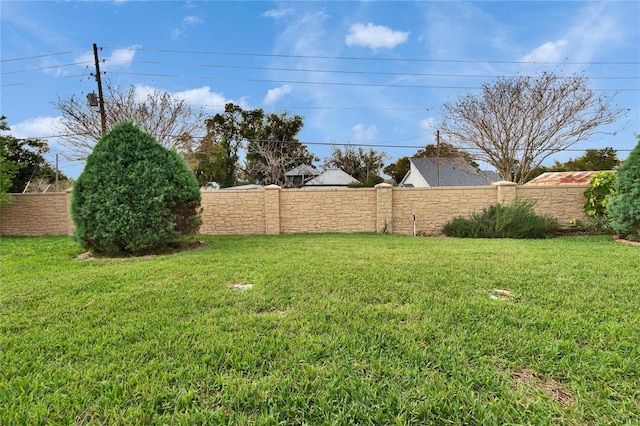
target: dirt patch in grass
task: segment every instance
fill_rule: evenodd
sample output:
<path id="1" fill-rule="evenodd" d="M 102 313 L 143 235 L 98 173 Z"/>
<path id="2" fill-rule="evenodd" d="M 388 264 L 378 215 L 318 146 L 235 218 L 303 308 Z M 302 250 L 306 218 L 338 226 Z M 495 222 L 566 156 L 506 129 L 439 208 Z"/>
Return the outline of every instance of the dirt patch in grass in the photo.
<path id="1" fill-rule="evenodd" d="M 618 242 L 630 245 L 639 246 L 640 246 L 640 241 L 631 240 L 623 238 L 617 235 L 615 237 L 614 235 L 614 240 Z"/>
<path id="2" fill-rule="evenodd" d="M 191 240 L 187 241 L 182 241 L 170 244 L 163 248 L 145 253 L 137 256 L 123 254 L 115 255 L 111 255 L 96 253 L 90 251 L 82 253 L 75 258 L 78 260 L 94 260 L 97 258 L 128 258 L 132 257 L 143 258 L 149 258 L 153 257 L 171 255 L 201 248 L 208 244 L 204 241 L 200 240 Z"/>
<path id="3" fill-rule="evenodd" d="M 523 386 L 543 391 L 549 395 L 559 404 L 564 405 L 570 404 L 574 402 L 575 398 L 572 393 L 563 388 L 563 386 L 552 378 L 541 377 L 537 375 L 532 371 L 528 369 L 522 369 L 518 370 L 510 370 L 510 376 L 513 381 Z"/>

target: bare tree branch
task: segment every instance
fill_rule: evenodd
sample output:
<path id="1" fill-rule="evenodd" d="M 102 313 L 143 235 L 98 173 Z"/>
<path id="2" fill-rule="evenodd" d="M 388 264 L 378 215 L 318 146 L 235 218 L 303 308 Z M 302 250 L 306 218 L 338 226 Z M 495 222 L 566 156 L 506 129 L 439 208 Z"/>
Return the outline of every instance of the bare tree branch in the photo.
<path id="1" fill-rule="evenodd" d="M 621 108 L 612 105 L 612 99 L 597 95 L 589 88 L 586 76 L 560 77 L 548 71 L 537 76 L 503 77 L 490 84 L 484 84 L 481 95 L 464 95 L 455 102 L 445 104 L 441 126 L 444 138 L 450 143 L 473 152 L 476 159 L 493 165 L 504 180 L 526 183 L 529 174 L 547 158 L 593 136 L 601 126 L 614 123 L 623 112 Z"/>
<path id="2" fill-rule="evenodd" d="M 198 136 L 204 133 L 204 121 L 205 115 L 202 110 L 195 109 L 184 100 L 178 98 L 166 91 L 152 90 L 141 100 L 134 85 L 124 88 L 106 82 L 105 87 L 105 112 L 108 130 L 122 121 L 132 121 L 146 132 L 154 136 L 160 144 L 170 149 L 182 151 L 191 147 L 184 147 L 183 143 L 194 140 L 188 136 Z M 58 98 L 53 104 L 61 113 L 63 117 L 62 125 L 64 133 L 63 143 L 69 150 L 68 159 L 84 161 L 102 135 L 100 114 L 98 110 L 90 107 L 84 98 L 72 95 L 67 98 Z"/>

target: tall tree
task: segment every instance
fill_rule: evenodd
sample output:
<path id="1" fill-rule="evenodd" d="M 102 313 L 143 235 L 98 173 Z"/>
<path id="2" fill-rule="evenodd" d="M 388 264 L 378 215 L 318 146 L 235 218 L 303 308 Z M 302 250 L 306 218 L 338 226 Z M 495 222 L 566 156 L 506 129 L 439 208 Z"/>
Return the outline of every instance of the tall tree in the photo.
<path id="1" fill-rule="evenodd" d="M 37 180 L 44 180 L 50 183 L 54 180 L 56 172 L 54 169 L 44 157 L 44 154 L 50 150 L 46 141 L 38 139 L 22 139 L 16 138 L 8 134 L 2 134 L 0 137 L 0 147 L 1 159 L 0 166 L 1 182 L 0 184 L 2 193 L 20 193 L 24 191 L 29 182 Z M 0 119 L 0 130 L 9 131 L 10 129 L 6 122 L 6 117 L 2 116 Z M 68 178 L 62 174 L 59 174 L 59 180 L 67 180 Z"/>
<path id="2" fill-rule="evenodd" d="M 611 170 L 620 165 L 621 161 L 617 158 L 617 151 L 610 147 L 600 149 L 590 149 L 586 150 L 585 154 L 574 159 L 569 159 L 566 163 L 561 163 L 556 160 L 553 166 L 549 167 L 549 171 L 590 171 Z"/>
<path id="3" fill-rule="evenodd" d="M 9 140 L 10 136 L 4 135 L 0 135 L 0 205 L 4 205 L 10 203 L 11 197 L 8 193 L 13 184 L 13 179 L 18 172 L 21 166 L 15 161 L 10 159 L 9 156 L 10 149 Z M 6 122 L 6 116 L 0 116 L 0 131 L 9 131 L 10 129 Z"/>
<path id="4" fill-rule="evenodd" d="M 341 148 L 336 146 L 333 146 L 329 157 L 325 159 L 324 168 L 338 168 L 349 174 L 359 181 L 363 183 L 367 181 L 373 176 L 378 176 L 388 155 L 384 152 L 378 152 L 369 147 L 368 151 L 361 148 L 356 149 L 353 145 L 346 145 Z"/>
<path id="5" fill-rule="evenodd" d="M 241 172 L 239 164 L 239 153 L 248 138 L 254 138 L 256 133 L 261 126 L 264 115 L 263 111 L 259 109 L 251 110 L 244 110 L 239 106 L 232 103 L 226 103 L 224 112 L 205 120 L 207 133 L 195 149 L 185 154 L 186 161 L 194 171 L 201 186 L 213 181 L 224 187 L 235 186 L 241 178 Z"/>
<path id="6" fill-rule="evenodd" d="M 144 131 L 154 136 L 159 143 L 167 148 L 181 151 L 191 148 L 183 146 L 183 142 L 192 140 L 186 136 L 194 136 L 203 133 L 204 114 L 202 110 L 194 108 L 184 99 L 180 99 L 168 92 L 156 89 L 141 91 L 132 85 L 126 88 L 106 81 L 104 99 L 107 130 L 122 122 L 134 122 Z M 60 97 L 52 104 L 62 113 L 63 140 L 69 151 L 69 158 L 84 160 L 88 155 L 102 135 L 101 118 L 98 109 L 91 106 L 83 96 L 72 95 L 68 97 Z"/>
<path id="7" fill-rule="evenodd" d="M 484 83 L 480 95 L 469 94 L 443 106 L 441 129 L 445 139 L 456 146 L 473 151 L 475 159 L 493 165 L 503 179 L 520 183 L 526 182 L 531 171 L 541 164 L 543 160 L 580 142 L 586 140 L 597 132 L 601 126 L 614 123 L 622 113 L 622 108 L 613 106 L 610 98 L 596 95 L 588 86 L 588 79 L 584 76 L 563 77 L 550 72 L 545 72 L 537 76 L 501 77 L 492 83 Z"/>
<path id="8" fill-rule="evenodd" d="M 248 138 L 246 161 L 246 173 L 249 181 L 261 184 L 275 184 L 285 187 L 289 184 L 286 179 L 286 172 L 291 169 L 301 164 L 311 165 L 313 161 L 317 161 L 316 157 L 295 137 L 303 127 L 303 117 L 296 115 L 290 117 L 287 112 L 280 114 L 269 114 L 264 117 L 262 124 L 256 132 Z"/>

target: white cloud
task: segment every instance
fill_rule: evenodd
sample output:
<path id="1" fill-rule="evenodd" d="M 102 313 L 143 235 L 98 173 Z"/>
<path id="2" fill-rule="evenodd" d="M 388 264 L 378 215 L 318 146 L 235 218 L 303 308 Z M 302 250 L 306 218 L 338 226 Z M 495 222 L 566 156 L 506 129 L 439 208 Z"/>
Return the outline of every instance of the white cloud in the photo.
<path id="1" fill-rule="evenodd" d="M 232 102 L 237 104 L 244 108 L 245 103 L 243 98 L 239 103 L 225 97 L 222 93 L 216 92 L 212 92 L 210 86 L 202 86 L 204 87 L 170 93 L 175 97 L 185 101 L 195 107 L 201 107 L 206 110 L 213 111 L 223 111 L 226 103 Z M 144 102 L 149 94 L 157 90 L 164 90 L 146 85 L 136 85 L 134 95 L 137 102 Z"/>
<path id="2" fill-rule="evenodd" d="M 111 69 L 120 69 L 127 68 L 133 60 L 137 50 L 143 46 L 135 44 L 125 48 L 114 49 L 109 56 L 105 57 L 101 51 L 98 51 L 99 58 L 104 60 L 105 66 Z M 89 63 L 91 67 L 95 61 L 94 52 L 87 52 L 76 58 L 75 62 L 80 66 L 86 67 Z"/>
<path id="3" fill-rule="evenodd" d="M 272 105 L 287 94 L 293 90 L 291 86 L 285 85 L 280 87 L 268 90 L 267 94 L 262 102 L 266 105 Z"/>
<path id="4" fill-rule="evenodd" d="M 382 48 L 386 48 L 390 49 L 407 41 L 409 33 L 407 32 L 396 31 L 384 26 L 375 25 L 371 23 L 366 24 L 356 23 L 349 28 L 345 41 L 348 46 L 356 46 L 367 47 L 373 49 Z"/>
<path id="5" fill-rule="evenodd" d="M 356 142 L 370 142 L 374 140 L 378 132 L 378 128 L 374 125 L 366 126 L 362 124 L 358 124 L 353 126 L 352 130 L 353 140 Z"/>
<path id="6" fill-rule="evenodd" d="M 32 138 L 39 138 L 51 136 L 59 134 L 61 128 L 60 124 L 62 120 L 62 116 L 52 117 L 40 116 L 35 118 L 31 118 L 19 123 L 10 125 L 10 130 L 9 134 L 19 139 Z"/>
<path id="7" fill-rule="evenodd" d="M 431 137 L 437 128 L 437 123 L 436 119 L 432 117 L 428 117 L 420 121 L 419 125 L 422 132 L 430 137 Z"/>
<path id="8" fill-rule="evenodd" d="M 264 17 L 278 19 L 289 14 L 293 12 L 293 8 L 288 8 L 286 9 L 271 9 L 264 12 L 263 15 Z"/>
<path id="9" fill-rule="evenodd" d="M 115 65 L 119 68 L 125 68 L 129 66 L 133 60 L 137 49 L 141 47 L 140 45 L 133 45 L 126 48 L 114 49 L 110 56 L 107 59 L 108 62 Z"/>
<path id="10" fill-rule="evenodd" d="M 178 38 L 184 34 L 187 31 L 189 27 L 200 24 L 204 21 L 200 17 L 193 15 L 188 16 L 184 17 L 180 24 L 173 30 L 172 35 L 173 38 Z"/>
<path id="11" fill-rule="evenodd" d="M 61 134 L 64 131 L 61 123 L 64 117 L 60 116 L 53 117 L 47 116 L 38 116 L 21 122 L 9 125 L 10 129 L 7 133 L 19 139 L 27 139 L 31 138 L 42 139 L 47 142 L 52 154 L 60 152 L 64 153 L 65 148 L 61 141 L 61 137 L 54 137 Z"/>
<path id="12" fill-rule="evenodd" d="M 570 43 L 566 40 L 562 39 L 555 42 L 547 42 L 536 48 L 526 55 L 521 58 L 522 61 L 527 62 L 558 62 L 562 60 L 564 56 L 565 49 Z"/>

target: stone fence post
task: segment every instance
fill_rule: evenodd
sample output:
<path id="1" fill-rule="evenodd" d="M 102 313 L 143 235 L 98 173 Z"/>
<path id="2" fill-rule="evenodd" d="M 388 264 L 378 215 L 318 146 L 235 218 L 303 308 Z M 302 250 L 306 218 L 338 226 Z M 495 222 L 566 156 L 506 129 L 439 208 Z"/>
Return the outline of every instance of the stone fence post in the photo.
<path id="1" fill-rule="evenodd" d="M 393 189 L 392 185 L 385 183 L 382 183 L 375 185 L 376 191 L 376 233 L 392 233 L 393 212 L 392 209 L 392 193 Z"/>
<path id="2" fill-rule="evenodd" d="M 513 182 L 505 181 L 493 182 L 491 186 L 495 186 L 497 190 L 497 202 L 501 204 L 508 204 L 516 200 L 516 194 L 517 184 Z"/>
<path id="3" fill-rule="evenodd" d="M 269 185 L 264 188 L 264 203 L 265 231 L 266 235 L 278 235 L 281 233 L 280 222 L 280 193 L 281 187 L 277 185 Z"/>

